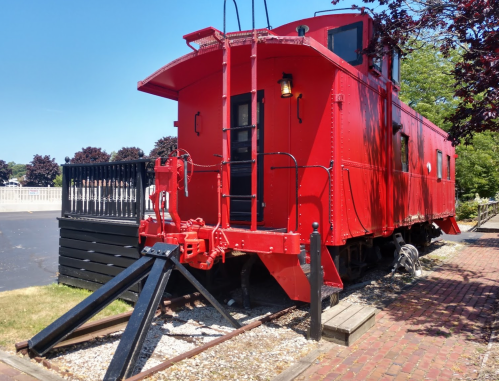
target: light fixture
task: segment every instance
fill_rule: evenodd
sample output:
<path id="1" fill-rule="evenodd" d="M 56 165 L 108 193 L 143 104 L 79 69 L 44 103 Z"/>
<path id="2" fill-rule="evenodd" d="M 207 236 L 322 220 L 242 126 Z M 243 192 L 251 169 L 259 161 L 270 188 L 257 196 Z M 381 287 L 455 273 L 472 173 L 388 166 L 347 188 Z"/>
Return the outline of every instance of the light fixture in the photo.
<path id="1" fill-rule="evenodd" d="M 292 74 L 287 74 L 283 72 L 283 77 L 278 82 L 281 86 L 281 98 L 288 98 L 294 96 L 291 92 L 292 86 Z"/>

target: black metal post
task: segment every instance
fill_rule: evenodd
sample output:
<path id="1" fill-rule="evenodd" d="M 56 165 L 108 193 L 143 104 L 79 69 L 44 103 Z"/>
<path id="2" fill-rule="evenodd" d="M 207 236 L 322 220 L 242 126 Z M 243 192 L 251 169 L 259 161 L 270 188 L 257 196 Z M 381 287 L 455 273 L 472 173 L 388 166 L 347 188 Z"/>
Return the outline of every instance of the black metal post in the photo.
<path id="1" fill-rule="evenodd" d="M 321 339 L 322 333 L 321 315 L 322 311 L 321 289 L 323 282 L 323 276 L 321 262 L 321 236 L 318 230 L 319 224 L 315 221 L 312 225 L 313 231 L 310 236 L 310 279 L 311 293 L 310 314 L 311 318 L 309 335 L 310 339 L 318 341 Z"/>
<path id="2" fill-rule="evenodd" d="M 70 201 L 69 196 L 69 187 L 71 182 L 70 169 L 69 167 L 63 165 L 62 170 L 62 200 L 61 217 L 65 217 L 66 213 L 70 213 L 71 209 Z"/>

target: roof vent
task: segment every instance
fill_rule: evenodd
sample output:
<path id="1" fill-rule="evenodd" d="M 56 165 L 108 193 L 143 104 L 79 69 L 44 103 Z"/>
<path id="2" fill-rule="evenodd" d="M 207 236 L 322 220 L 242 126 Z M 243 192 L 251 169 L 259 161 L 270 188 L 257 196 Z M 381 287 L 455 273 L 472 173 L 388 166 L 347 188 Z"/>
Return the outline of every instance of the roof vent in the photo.
<path id="1" fill-rule="evenodd" d="M 306 25 L 301 25 L 297 27 L 296 30 L 298 32 L 298 36 L 303 37 L 309 31 L 309 27 Z"/>

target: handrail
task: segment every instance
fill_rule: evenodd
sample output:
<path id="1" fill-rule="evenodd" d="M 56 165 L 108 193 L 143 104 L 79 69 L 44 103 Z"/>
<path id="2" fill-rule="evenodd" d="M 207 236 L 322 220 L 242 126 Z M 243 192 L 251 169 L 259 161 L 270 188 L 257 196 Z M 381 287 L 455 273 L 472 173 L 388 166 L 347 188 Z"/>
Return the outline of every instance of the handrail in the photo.
<path id="1" fill-rule="evenodd" d="M 268 153 L 258 153 L 258 155 L 285 155 L 289 157 L 293 160 L 295 164 L 294 169 L 295 167 L 295 193 L 296 217 L 295 215 L 296 223 L 296 230 L 294 231 L 298 231 L 299 226 L 298 215 L 299 215 L 298 210 L 298 182 L 299 184 L 298 177 L 298 166 L 296 158 L 291 154 L 290 153 L 282 152 L 272 152 Z M 270 167 L 272 168 L 270 169 L 274 168 L 276 167 Z"/>
<path id="2" fill-rule="evenodd" d="M 354 11 L 359 11 L 363 14 L 366 9 L 370 11 L 372 10 L 370 8 L 362 7 L 356 8 L 350 7 L 352 8 L 341 8 L 326 10 L 318 11 L 314 12 L 314 16 L 315 18 L 318 13 L 332 12 L 337 11 L 349 10 Z"/>
<path id="3" fill-rule="evenodd" d="M 478 207 L 477 223 L 476 228 L 480 227 L 482 223 L 484 223 L 494 216 L 498 214 L 499 210 L 499 201 L 489 201 L 488 203 L 484 204 L 479 204 Z M 492 208 L 488 207 L 492 206 Z"/>
<path id="4" fill-rule="evenodd" d="M 328 219 L 330 226 L 330 230 L 334 229 L 333 228 L 333 223 L 331 219 L 331 187 L 332 183 L 330 170 L 333 168 L 334 162 L 335 161 L 331 161 L 331 165 L 330 167 L 326 167 L 321 165 L 317 165 L 299 166 L 296 168 L 319 168 L 323 169 L 327 172 L 328 176 L 329 191 L 328 212 Z M 271 170 L 278 169 L 295 168 L 293 167 L 271 167 Z"/>

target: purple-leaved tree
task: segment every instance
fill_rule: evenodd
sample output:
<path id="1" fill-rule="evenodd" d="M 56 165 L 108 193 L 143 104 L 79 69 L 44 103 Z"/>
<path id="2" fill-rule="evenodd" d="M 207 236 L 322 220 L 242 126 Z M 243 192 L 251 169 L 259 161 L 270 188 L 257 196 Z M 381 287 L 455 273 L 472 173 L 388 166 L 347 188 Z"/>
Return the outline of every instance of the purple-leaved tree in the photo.
<path id="1" fill-rule="evenodd" d="M 12 173 L 12 171 L 11 169 L 5 161 L 1 160 L 0 161 L 0 185 L 4 184 L 2 183 L 8 181 Z"/>
<path id="2" fill-rule="evenodd" d="M 53 185 L 53 181 L 60 172 L 59 165 L 55 162 L 55 158 L 51 159 L 49 155 L 42 156 L 40 155 L 34 155 L 33 159 L 26 167 L 26 174 L 24 184 L 26 186 L 46 186 Z"/>
<path id="3" fill-rule="evenodd" d="M 113 161 L 123 161 L 136 160 L 140 158 L 139 154 L 142 150 L 140 148 L 134 147 L 122 147 L 116 154 L 113 158 Z M 143 153 L 142 151 L 142 155 L 143 157 Z"/>
<path id="4" fill-rule="evenodd" d="M 173 150 L 177 149 L 177 137 L 168 136 L 160 139 L 156 142 L 154 147 L 151 151 L 149 156 L 151 159 L 155 159 L 159 157 L 165 157 L 169 155 Z"/>
<path id="5" fill-rule="evenodd" d="M 71 160 L 71 164 L 97 163 L 102 162 L 108 162 L 111 156 L 104 151 L 100 148 L 94 147 L 85 147 L 87 148 L 82 148 L 82 150 L 75 153 L 74 157 Z"/>

